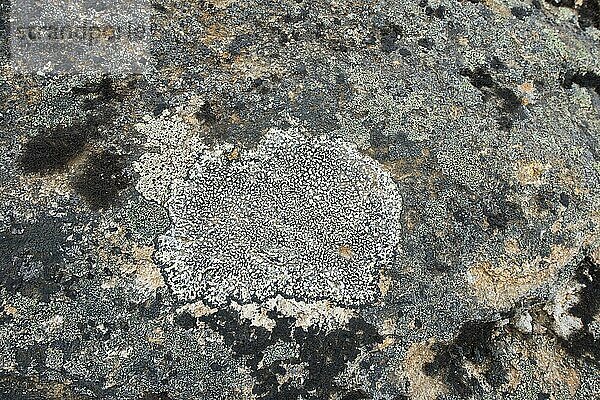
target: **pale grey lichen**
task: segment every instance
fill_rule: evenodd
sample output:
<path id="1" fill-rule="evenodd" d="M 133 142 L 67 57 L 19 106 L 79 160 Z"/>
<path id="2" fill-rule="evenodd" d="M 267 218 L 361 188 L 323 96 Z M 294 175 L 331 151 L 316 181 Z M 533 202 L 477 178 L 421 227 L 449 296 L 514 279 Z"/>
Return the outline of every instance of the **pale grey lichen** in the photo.
<path id="1" fill-rule="evenodd" d="M 146 138 L 145 147 L 146 151 L 134 165 L 135 171 L 140 175 L 135 188 L 147 199 L 164 206 L 167 201 L 174 186 L 184 179 L 190 164 L 193 164 L 195 155 L 202 149 L 206 149 L 201 140 L 200 133 L 192 124 L 186 122 L 180 114 L 176 113 L 171 116 L 168 112 L 164 112 L 162 116 L 158 118 L 147 117 L 144 122 L 136 125 L 136 130 Z"/>
<path id="2" fill-rule="evenodd" d="M 254 150 L 242 151 L 230 158 L 227 151 L 200 150 L 196 156 L 196 163 L 189 166 L 188 178 L 171 187 L 172 191 L 167 202 L 172 226 L 159 240 L 157 259 L 164 269 L 167 280 L 176 296 L 185 302 L 204 298 L 215 303 L 225 303 L 231 298 L 242 301 L 263 300 L 279 294 L 306 300 L 326 299 L 347 304 L 360 304 L 374 300 L 379 292 L 377 284 L 380 269 L 389 262 L 398 239 L 401 199 L 391 178 L 375 161 L 359 153 L 356 148 L 341 141 L 322 138 L 306 138 L 301 135 L 272 130 Z"/>

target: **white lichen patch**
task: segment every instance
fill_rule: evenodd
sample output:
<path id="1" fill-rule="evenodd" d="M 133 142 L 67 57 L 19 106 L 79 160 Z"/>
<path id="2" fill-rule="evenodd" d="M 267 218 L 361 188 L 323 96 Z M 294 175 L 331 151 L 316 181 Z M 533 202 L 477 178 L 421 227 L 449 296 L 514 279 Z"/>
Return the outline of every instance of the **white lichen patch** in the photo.
<path id="1" fill-rule="evenodd" d="M 166 112 L 158 119 L 149 118 L 136 126 L 137 131 L 145 136 L 147 141 L 145 145 L 146 151 L 134 165 L 135 170 L 140 176 L 135 188 L 149 200 L 153 200 L 162 205 L 166 203 L 172 191 L 172 187 L 185 178 L 190 164 L 193 164 L 195 155 L 202 149 L 206 149 L 199 132 L 179 114 L 170 115 Z"/>
<path id="2" fill-rule="evenodd" d="M 228 156 L 232 150 L 225 145 L 220 151 L 195 145 L 196 153 L 192 155 L 187 148 L 185 157 L 173 158 L 175 150 L 160 150 L 162 154 L 171 153 L 171 157 L 146 156 L 141 158 L 138 167 L 143 182 L 159 182 L 158 200 L 167 205 L 173 227 L 160 237 L 156 256 L 163 268 L 168 282 L 176 296 L 185 301 L 205 299 L 214 304 L 224 304 L 233 299 L 243 302 L 268 299 L 277 295 L 311 301 L 322 299 L 354 305 L 372 301 L 378 294 L 379 270 L 389 262 L 398 239 L 401 199 L 391 178 L 375 161 L 359 153 L 356 148 L 342 141 L 323 138 L 306 138 L 301 135 L 272 131 L 252 150 L 239 151 L 234 158 Z M 153 195 L 153 187 L 138 185 L 144 195 Z"/>
<path id="3" fill-rule="evenodd" d="M 580 330 L 584 327 L 581 319 L 574 316 L 569 313 L 569 309 L 578 303 L 579 299 L 576 293 L 584 286 L 576 282 L 571 285 L 560 289 L 556 295 L 553 302 L 544 307 L 547 313 L 552 316 L 553 322 L 553 328 L 557 335 L 564 339 L 568 339 L 569 336 L 575 332 Z"/>
<path id="4" fill-rule="evenodd" d="M 292 317 L 295 321 L 294 327 L 307 329 L 311 327 L 317 327 L 324 330 L 338 329 L 347 325 L 351 319 L 358 316 L 356 310 L 338 306 L 327 300 L 321 300 L 313 302 L 305 302 L 297 300 L 285 298 L 280 295 L 278 295 L 258 304 L 258 303 L 239 304 L 235 302 L 231 302 L 231 307 L 239 313 L 241 319 L 249 320 L 253 326 L 260 326 L 270 331 L 275 327 L 276 321 L 268 316 L 270 312 L 275 312 L 283 317 Z"/>

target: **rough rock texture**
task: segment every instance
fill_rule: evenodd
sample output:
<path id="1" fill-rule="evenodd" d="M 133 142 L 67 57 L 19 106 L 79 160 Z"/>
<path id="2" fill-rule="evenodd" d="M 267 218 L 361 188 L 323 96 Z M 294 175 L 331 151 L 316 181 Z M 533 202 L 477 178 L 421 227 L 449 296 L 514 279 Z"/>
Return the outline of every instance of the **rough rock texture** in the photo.
<path id="1" fill-rule="evenodd" d="M 600 10 L 598 0 L 567 1 L 535 0 L 311 1 L 155 0 L 150 69 L 139 75 L 25 74 L 12 70 L 7 40 L 9 2 L 0 0 L 1 55 L 0 106 L 0 399 L 102 399 L 166 400 L 209 399 L 413 400 L 426 399 L 594 399 L 600 396 Z"/>

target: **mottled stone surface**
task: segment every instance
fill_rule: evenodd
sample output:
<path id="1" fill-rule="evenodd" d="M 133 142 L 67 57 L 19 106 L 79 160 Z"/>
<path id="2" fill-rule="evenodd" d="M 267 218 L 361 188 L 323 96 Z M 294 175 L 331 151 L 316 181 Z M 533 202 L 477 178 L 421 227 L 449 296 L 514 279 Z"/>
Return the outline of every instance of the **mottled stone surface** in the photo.
<path id="1" fill-rule="evenodd" d="M 0 0 L 1 55 L 0 101 L 0 399 L 132 399 L 136 400 L 239 399 L 372 400 L 467 399 L 596 399 L 600 392 L 600 11 L 598 0 L 566 1 L 517 0 L 315 1 L 156 0 L 153 4 L 152 61 L 146 72 L 135 75 L 18 73 L 12 68 L 7 39 L 10 3 Z"/>

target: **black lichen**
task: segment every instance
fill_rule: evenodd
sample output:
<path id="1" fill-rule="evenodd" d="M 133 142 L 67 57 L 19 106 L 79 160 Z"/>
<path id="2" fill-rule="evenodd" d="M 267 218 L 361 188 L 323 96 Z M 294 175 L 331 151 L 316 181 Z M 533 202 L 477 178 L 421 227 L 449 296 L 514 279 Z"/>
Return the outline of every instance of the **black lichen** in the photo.
<path id="1" fill-rule="evenodd" d="M 433 16 L 439 19 L 444 19 L 446 14 L 446 8 L 442 5 L 439 6 L 435 8 L 428 6 L 425 9 L 425 14 L 429 16 Z"/>
<path id="2" fill-rule="evenodd" d="M 590 330 L 595 317 L 600 313 L 600 266 L 594 263 L 590 257 L 586 257 L 578 266 L 576 277 L 577 281 L 584 286 L 579 293 L 579 302 L 569 309 L 569 313 L 581 320 L 583 325 L 582 329 L 574 333 L 567 339 L 561 340 L 563 347 L 572 355 L 578 358 L 586 358 L 594 360 L 596 363 L 600 363 L 600 342 Z"/>
<path id="3" fill-rule="evenodd" d="M 4 54 L 10 58 L 9 34 L 10 28 L 10 0 L 0 0 L 0 51 Z"/>
<path id="4" fill-rule="evenodd" d="M 113 80 L 108 77 L 104 77 L 97 83 L 93 83 L 89 85 L 80 87 L 74 87 L 71 91 L 72 94 L 76 96 L 85 96 L 83 107 L 84 110 L 95 110 L 99 107 L 114 100 L 120 100 L 122 96 L 115 90 Z"/>
<path id="5" fill-rule="evenodd" d="M 374 327 L 370 326 L 360 319 L 355 318 L 350 321 L 347 329 L 338 329 L 324 335 L 317 330 L 310 330 L 296 329 L 293 336 L 300 345 L 300 358 L 308 364 L 309 377 L 305 382 L 305 389 L 323 394 L 317 398 L 327 398 L 326 394 L 331 394 L 341 390 L 334 382 L 334 378 L 345 369 L 347 363 L 356 359 L 360 352 L 360 348 L 366 345 L 369 346 L 381 341 L 381 337 L 377 333 Z"/>
<path id="6" fill-rule="evenodd" d="M 168 13 L 168 10 L 164 5 L 157 2 L 153 2 L 150 4 L 153 9 L 159 12 L 164 14 Z"/>
<path id="7" fill-rule="evenodd" d="M 562 192 L 564 193 L 560 193 L 559 200 L 559 201 L 565 208 L 569 206 L 570 202 L 570 196 L 566 193 Z"/>
<path id="8" fill-rule="evenodd" d="M 73 187 L 86 201 L 92 209 L 96 210 L 106 208 L 112 204 L 120 191 L 128 187 L 130 179 L 125 170 L 126 164 L 123 156 L 114 153 L 110 151 L 103 151 L 102 153 L 92 156 L 87 165 L 83 173 L 74 180 Z"/>
<path id="9" fill-rule="evenodd" d="M 490 67 L 496 70 L 504 70 L 508 68 L 506 64 L 498 57 L 497 56 L 493 56 L 491 59 L 490 63 Z"/>
<path id="10" fill-rule="evenodd" d="M 97 125 L 93 123 L 83 123 L 70 126 L 60 126 L 53 129 L 44 131 L 31 139 L 24 145 L 24 148 L 18 160 L 18 164 L 25 173 L 35 173 L 46 174 L 59 171 L 65 167 L 68 163 L 82 152 L 89 139 L 96 135 L 97 131 Z"/>
<path id="11" fill-rule="evenodd" d="M 460 71 L 460 75 L 467 77 L 473 86 L 480 90 L 486 88 L 493 89 L 496 85 L 491 75 L 482 68 L 477 68 L 472 70 L 465 68 Z"/>
<path id="12" fill-rule="evenodd" d="M 479 67 L 472 70 L 464 67 L 460 72 L 461 75 L 467 77 L 473 86 L 482 92 L 484 101 L 493 97 L 497 99 L 499 115 L 497 120 L 500 128 L 508 132 L 513 126 L 515 119 L 520 119 L 524 107 L 520 97 L 515 94 L 512 90 L 501 86 L 493 78 L 484 68 Z M 503 64 L 495 63 L 496 66 L 501 68 Z"/>
<path id="13" fill-rule="evenodd" d="M 435 44 L 434 43 L 432 39 L 428 38 L 419 38 L 417 42 L 419 46 L 427 50 L 429 50 L 433 49 Z"/>
<path id="14" fill-rule="evenodd" d="M 159 101 L 161 102 L 158 102 L 153 110 L 153 115 L 158 117 L 159 116 L 163 113 L 164 110 L 168 109 L 168 107 L 169 107 L 167 103 L 163 101 Z"/>
<path id="15" fill-rule="evenodd" d="M 532 9 L 527 7 L 517 6 L 511 8 L 511 14 L 517 18 L 521 20 L 523 20 L 530 16 L 532 13 Z"/>
<path id="16" fill-rule="evenodd" d="M 186 330 L 189 330 L 197 327 L 197 319 L 192 315 L 188 312 L 183 312 L 175 316 L 174 321 L 175 323 L 181 327 Z"/>
<path id="17" fill-rule="evenodd" d="M 22 373 L 26 373 L 30 368 L 40 373 L 45 368 L 47 345 L 35 344 L 24 347 L 17 347 L 15 350 L 15 360 L 17 365 L 17 369 Z"/>
<path id="18" fill-rule="evenodd" d="M 483 388 L 480 381 L 477 377 L 470 374 L 466 364 L 470 363 L 483 367 L 483 376 L 486 382 L 494 387 L 498 387 L 507 381 L 507 372 L 498 357 L 493 337 L 496 326 L 496 321 L 469 321 L 462 326 L 457 336 L 452 342 L 434 346 L 436 354 L 432 362 L 425 364 L 423 370 L 427 375 L 441 377 L 455 395 L 464 398 L 481 395 Z"/>
<path id="19" fill-rule="evenodd" d="M 498 191 L 491 197 L 484 199 L 482 207 L 483 214 L 490 229 L 495 230 L 504 230 L 508 228 L 510 224 L 513 224 L 523 220 L 524 216 L 523 211 L 520 205 L 507 199 L 507 194 L 510 190 L 504 183 Z"/>
<path id="20" fill-rule="evenodd" d="M 600 1 L 596 0 L 584 0 L 580 1 L 574 0 L 546 0 L 546 2 L 557 7 L 566 7 L 575 10 L 578 14 L 578 21 L 579 25 L 583 30 L 592 26 L 600 29 Z"/>
<path id="21" fill-rule="evenodd" d="M 0 326 L 2 326 L 4 324 L 9 323 L 13 320 L 13 316 L 5 311 L 4 309 L 1 313 L 0 311 Z"/>
<path id="22" fill-rule="evenodd" d="M 269 317 L 275 320 L 275 326 L 271 332 L 262 327 L 253 326 L 250 321 L 240 319 L 235 313 L 222 309 L 211 315 L 200 317 L 199 321 L 203 322 L 222 335 L 226 344 L 230 346 L 237 357 L 246 357 L 246 363 L 256 381 L 253 392 L 259 399 L 299 399 L 316 400 L 330 398 L 335 395 L 356 396 L 360 393 L 366 393 L 358 389 L 349 390 L 336 383 L 337 376 L 346 368 L 347 364 L 357 358 L 362 348 L 369 348 L 383 340 L 374 327 L 358 317 L 350 320 L 347 327 L 325 332 L 313 326 L 307 330 L 294 327 L 295 318 L 281 316 L 275 311 L 269 313 Z M 266 365 L 260 365 L 267 348 L 280 341 L 296 343 L 299 349 L 299 356 L 290 358 L 283 362 L 279 360 Z M 279 383 L 281 378 L 286 374 L 285 364 L 305 365 L 306 377 L 301 385 L 290 382 Z"/>
<path id="23" fill-rule="evenodd" d="M 218 121 L 218 116 L 213 109 L 213 108 L 209 102 L 205 102 L 195 114 L 195 115 L 199 122 L 202 122 L 208 125 L 212 125 Z"/>
<path id="24" fill-rule="evenodd" d="M 395 51 L 399 48 L 397 41 L 401 33 L 401 29 L 397 26 L 393 24 L 388 25 L 380 26 L 380 36 L 381 50 L 386 53 L 391 53 Z"/>
<path id="25" fill-rule="evenodd" d="M 371 399 L 372 397 L 370 396 L 362 390 L 352 390 L 344 395 L 341 400 L 362 400 Z"/>
<path id="26" fill-rule="evenodd" d="M 241 54 L 244 50 L 252 45 L 255 39 L 252 35 L 246 34 L 236 36 L 229 45 L 228 50 L 231 55 L 236 56 Z M 289 17 L 289 13 L 288 15 L 287 17 Z"/>
<path id="27" fill-rule="evenodd" d="M 568 70 L 565 75 L 562 84 L 563 87 L 568 89 L 572 88 L 573 82 L 579 86 L 595 90 L 598 95 L 600 95 L 600 76 L 592 71 L 580 72 Z"/>
<path id="28" fill-rule="evenodd" d="M 598 29 L 600 29 L 600 1 L 596 0 L 584 0 L 578 10 L 579 12 L 579 23 L 582 28 L 587 28 L 593 26 Z"/>
<path id="29" fill-rule="evenodd" d="M 501 106 L 501 111 L 506 114 L 516 114 L 521 109 L 522 105 L 521 98 L 515 94 L 512 90 L 506 88 L 500 87 L 495 88 L 496 95 L 503 100 Z"/>

